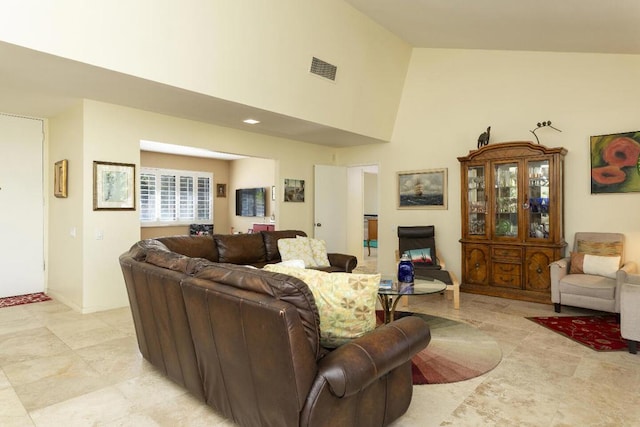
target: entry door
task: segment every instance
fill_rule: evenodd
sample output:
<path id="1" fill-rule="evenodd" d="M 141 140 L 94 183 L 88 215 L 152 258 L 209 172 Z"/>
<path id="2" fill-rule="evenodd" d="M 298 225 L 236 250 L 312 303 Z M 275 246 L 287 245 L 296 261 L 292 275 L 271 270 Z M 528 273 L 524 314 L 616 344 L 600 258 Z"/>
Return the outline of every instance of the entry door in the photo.
<path id="1" fill-rule="evenodd" d="M 44 228 L 43 171 L 43 124 L 41 120 L 14 117 L 0 114 L 0 152 L 2 156 L 2 166 L 0 172 L 0 297 L 13 296 L 44 291 Z"/>
<path id="2" fill-rule="evenodd" d="M 347 167 L 315 165 L 314 208 L 315 219 L 314 224 L 314 238 L 326 240 L 328 252 L 336 253 L 347 253 Z"/>

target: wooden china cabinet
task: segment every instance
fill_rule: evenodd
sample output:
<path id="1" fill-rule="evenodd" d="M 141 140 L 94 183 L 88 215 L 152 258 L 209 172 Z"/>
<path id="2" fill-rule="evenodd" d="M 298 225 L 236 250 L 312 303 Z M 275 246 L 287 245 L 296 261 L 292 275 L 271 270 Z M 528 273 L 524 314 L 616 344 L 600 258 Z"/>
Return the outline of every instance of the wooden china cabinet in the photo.
<path id="1" fill-rule="evenodd" d="M 550 303 L 550 281 L 549 264 L 563 256 L 566 244 L 563 234 L 563 167 L 566 148 L 550 148 L 530 142 L 507 142 L 488 145 L 470 152 L 467 156 L 458 158 L 461 164 L 462 252 L 462 290 L 468 292 L 538 302 Z"/>

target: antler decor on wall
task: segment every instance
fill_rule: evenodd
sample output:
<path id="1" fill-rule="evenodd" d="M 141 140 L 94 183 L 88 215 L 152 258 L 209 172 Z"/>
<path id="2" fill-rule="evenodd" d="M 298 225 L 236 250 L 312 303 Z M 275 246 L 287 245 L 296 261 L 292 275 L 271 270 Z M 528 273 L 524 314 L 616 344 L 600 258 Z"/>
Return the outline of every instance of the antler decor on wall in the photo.
<path id="1" fill-rule="evenodd" d="M 559 132 L 563 132 L 561 130 L 556 128 L 557 127 L 552 126 L 552 122 L 549 120 L 550 121 L 538 122 L 537 125 L 536 129 L 532 130 L 529 132 L 533 133 L 536 139 L 538 144 L 540 144 L 540 142 L 538 136 L 536 135 L 536 131 L 540 129 L 540 128 L 547 127 L 551 128 Z"/>

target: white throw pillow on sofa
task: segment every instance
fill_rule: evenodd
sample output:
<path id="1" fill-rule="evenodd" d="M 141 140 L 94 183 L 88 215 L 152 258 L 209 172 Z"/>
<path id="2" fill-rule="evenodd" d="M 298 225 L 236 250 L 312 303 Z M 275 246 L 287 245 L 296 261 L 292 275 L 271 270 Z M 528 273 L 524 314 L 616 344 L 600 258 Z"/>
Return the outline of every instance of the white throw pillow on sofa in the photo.
<path id="1" fill-rule="evenodd" d="M 598 275 L 615 279 L 620 265 L 621 256 L 601 256 L 585 254 L 583 264 L 583 270 L 585 274 Z"/>

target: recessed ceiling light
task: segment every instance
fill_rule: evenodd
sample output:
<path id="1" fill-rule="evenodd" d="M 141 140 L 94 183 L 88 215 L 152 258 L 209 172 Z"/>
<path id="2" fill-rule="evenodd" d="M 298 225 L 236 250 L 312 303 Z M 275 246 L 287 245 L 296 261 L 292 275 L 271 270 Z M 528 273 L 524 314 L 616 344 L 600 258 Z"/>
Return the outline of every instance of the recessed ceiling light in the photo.
<path id="1" fill-rule="evenodd" d="M 260 123 L 260 121 L 259 120 L 251 119 L 250 118 L 245 120 L 242 122 L 253 125 L 256 124 Z"/>

